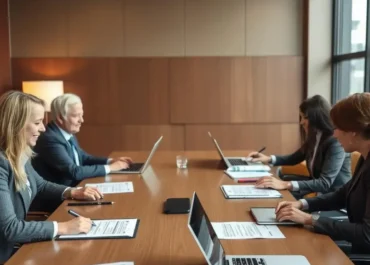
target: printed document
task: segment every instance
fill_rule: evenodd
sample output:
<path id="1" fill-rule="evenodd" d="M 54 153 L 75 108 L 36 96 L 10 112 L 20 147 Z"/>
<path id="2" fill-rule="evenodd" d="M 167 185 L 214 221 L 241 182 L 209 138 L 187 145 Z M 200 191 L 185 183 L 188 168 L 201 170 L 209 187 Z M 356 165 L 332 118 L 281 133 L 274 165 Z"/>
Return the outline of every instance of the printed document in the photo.
<path id="1" fill-rule="evenodd" d="M 104 183 L 89 183 L 84 186 L 89 187 L 95 187 L 99 189 L 99 191 L 103 193 L 104 194 L 110 194 L 123 193 L 127 193 L 134 192 L 133 185 L 133 183 L 131 182 L 108 182 Z"/>
<path id="2" fill-rule="evenodd" d="M 256 189 L 254 185 L 222 185 L 221 188 L 226 196 L 229 198 L 249 198 L 247 197 L 256 198 L 278 198 L 282 197 L 281 193 L 275 190 L 265 189 L 261 189 L 257 188 Z"/>
<path id="3" fill-rule="evenodd" d="M 241 179 L 254 178 L 258 178 L 268 176 L 272 176 L 272 174 L 268 172 L 263 172 L 245 171 L 224 171 L 225 173 L 233 179 Z"/>
<path id="4" fill-rule="evenodd" d="M 91 230 L 87 234 L 65 235 L 60 235 L 59 238 L 62 239 L 83 239 L 106 238 L 125 238 L 134 237 L 138 220 L 139 219 L 113 219 L 109 220 L 92 220 L 97 226 L 92 226 Z"/>
<path id="5" fill-rule="evenodd" d="M 221 239 L 245 239 L 268 238 L 270 239 L 275 238 L 285 238 L 285 237 L 280 230 L 276 225 L 268 225 L 270 226 L 262 225 L 258 225 L 253 222 L 212 222 L 212 225 L 217 235 Z"/>

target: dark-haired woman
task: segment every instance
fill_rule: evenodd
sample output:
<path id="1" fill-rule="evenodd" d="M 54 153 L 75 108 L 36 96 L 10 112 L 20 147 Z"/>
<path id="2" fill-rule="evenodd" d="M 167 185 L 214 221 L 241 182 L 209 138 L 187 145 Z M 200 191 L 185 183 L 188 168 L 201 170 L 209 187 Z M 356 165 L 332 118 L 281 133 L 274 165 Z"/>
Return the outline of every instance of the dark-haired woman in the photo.
<path id="1" fill-rule="evenodd" d="M 330 117 L 330 105 L 320 94 L 304 100 L 299 107 L 300 115 L 300 125 L 302 126 L 304 134 L 304 143 L 297 151 L 292 154 L 284 156 L 268 156 L 257 152 L 253 152 L 248 156 L 253 157 L 253 161 L 259 161 L 266 164 L 271 164 L 275 166 L 290 165 L 294 165 L 306 160 L 308 170 L 310 174 L 309 178 L 296 176 L 282 176 L 283 181 L 273 177 L 266 177 L 262 178 L 256 183 L 256 187 L 261 188 L 272 188 L 278 190 L 282 190 L 286 189 L 292 191 L 292 194 L 298 199 L 309 193 L 316 192 L 324 194 L 336 190 L 348 182 L 351 176 L 350 165 L 350 155 L 346 154 L 343 148 L 333 135 L 334 129 Z"/>
<path id="2" fill-rule="evenodd" d="M 349 182 L 337 191 L 312 198 L 304 199 L 293 202 L 286 201 L 279 203 L 276 209 L 277 220 L 281 221 L 286 220 L 291 220 L 298 223 L 312 226 L 315 232 L 330 236 L 334 240 L 344 240 L 352 243 L 352 253 L 359 254 L 370 254 L 370 244 L 370 93 L 357 93 L 337 103 L 333 108 L 330 113 L 333 122 L 336 128 L 334 134 L 343 147 L 346 152 L 352 152 L 356 151 L 360 153 L 362 157 L 358 161 L 354 175 Z M 347 210 L 348 216 L 348 222 L 343 222 L 333 219 L 319 216 L 315 214 L 309 214 L 300 210 L 307 210 L 310 212 L 334 210 L 343 208 Z"/>

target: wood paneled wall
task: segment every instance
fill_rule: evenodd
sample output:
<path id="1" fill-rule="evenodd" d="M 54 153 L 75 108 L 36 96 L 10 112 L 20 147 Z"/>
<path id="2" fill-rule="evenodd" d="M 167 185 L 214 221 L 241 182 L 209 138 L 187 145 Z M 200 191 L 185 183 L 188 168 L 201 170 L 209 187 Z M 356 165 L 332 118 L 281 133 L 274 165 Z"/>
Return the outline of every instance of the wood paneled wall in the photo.
<path id="1" fill-rule="evenodd" d="M 299 146 L 298 106 L 303 97 L 303 51 L 302 47 L 303 31 L 303 0 L 96 0 L 12 0 L 10 4 L 13 82 L 16 87 L 21 88 L 21 80 L 64 80 L 66 92 L 76 93 L 83 99 L 85 111 L 85 123 L 78 136 L 83 147 L 88 151 L 98 154 L 107 154 L 114 150 L 148 150 L 160 135 L 165 135 L 160 148 L 178 150 L 197 150 L 214 148 L 206 133 L 209 129 L 224 149 L 260 148 L 263 144 L 269 153 L 284 153 L 292 151 Z"/>
<path id="2" fill-rule="evenodd" d="M 107 154 L 113 150 L 149 150 L 160 135 L 165 135 L 160 148 L 170 150 L 204 150 L 214 148 L 206 133 L 210 130 L 223 149 L 254 149 L 266 145 L 269 153 L 284 153 L 292 151 L 299 146 L 298 107 L 302 99 L 302 75 L 303 59 L 298 56 L 274 56 L 270 57 L 226 57 L 150 58 L 12 58 L 13 84 L 20 88 L 23 80 L 64 80 L 66 92 L 79 94 L 84 102 L 85 122 L 78 136 L 83 147 L 96 154 Z"/>
<path id="3" fill-rule="evenodd" d="M 8 0 L 0 0 L 0 94 L 2 94 L 5 90 L 9 89 L 11 84 L 10 59 L 9 35 L 9 25 L 8 4 Z"/>

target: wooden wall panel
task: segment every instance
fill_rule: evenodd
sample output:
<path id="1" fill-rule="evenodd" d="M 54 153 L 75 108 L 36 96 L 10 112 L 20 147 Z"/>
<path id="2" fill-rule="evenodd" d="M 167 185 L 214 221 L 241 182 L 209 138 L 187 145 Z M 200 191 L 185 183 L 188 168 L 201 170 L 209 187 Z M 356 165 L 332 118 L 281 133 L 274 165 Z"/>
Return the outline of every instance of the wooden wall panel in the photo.
<path id="1" fill-rule="evenodd" d="M 81 147 L 87 152 L 94 155 L 103 156 L 107 156 L 114 150 L 122 150 L 123 142 L 122 131 L 122 127 L 118 125 L 96 125 L 82 124 L 80 132 L 76 136 L 78 140 Z"/>
<path id="2" fill-rule="evenodd" d="M 187 0 L 185 6 L 185 37 L 186 56 L 241 56 L 245 55 L 245 26 L 245 0 L 222 1 L 206 0 L 199 1 L 197 0 Z"/>
<path id="3" fill-rule="evenodd" d="M 110 98 L 110 104 L 113 108 L 111 114 L 114 118 L 114 123 L 123 124 L 169 124 L 169 95 L 168 72 L 169 72 L 168 59 L 164 58 L 151 59 L 149 58 L 116 58 L 110 60 L 110 70 L 109 85 L 111 93 Z"/>
<path id="4" fill-rule="evenodd" d="M 80 95 L 84 103 L 85 115 L 85 123 L 78 136 L 82 146 L 91 152 L 103 155 L 115 150 L 149 150 L 160 135 L 165 136 L 161 148 L 168 150 L 199 150 L 213 148 L 206 132 L 210 129 L 224 149 L 237 149 L 258 148 L 263 145 L 268 146 L 269 152 L 284 153 L 298 147 L 299 143 L 298 123 L 298 106 L 301 101 L 302 93 L 301 72 L 303 60 L 299 57 L 198 57 L 192 58 L 18 58 L 12 59 L 13 81 L 17 88 L 21 88 L 21 80 L 63 80 L 65 84 L 65 91 Z"/>
<path id="5" fill-rule="evenodd" d="M 9 1 L 10 7 L 12 57 L 61 57 L 68 56 L 68 44 L 69 40 L 68 35 L 68 1 L 52 0 L 36 0 L 32 1 L 16 0 Z"/>
<path id="6" fill-rule="evenodd" d="M 214 149 L 215 147 L 208 135 L 209 130 L 213 136 L 217 141 L 222 150 L 233 150 L 250 149 L 257 150 L 264 146 L 267 148 L 265 152 L 267 154 L 280 154 L 292 152 L 296 150 L 300 143 L 299 130 L 299 124 L 259 124 L 237 125 L 227 124 L 229 125 L 185 125 L 185 146 L 186 150 L 205 150 Z"/>
<path id="7" fill-rule="evenodd" d="M 158 125 L 129 125 L 125 126 L 122 126 L 123 150 L 151 150 L 155 141 L 163 134 L 163 139 L 159 148 L 159 149 L 164 150 L 184 150 L 185 147 L 184 142 L 184 126 Z"/>
<path id="8" fill-rule="evenodd" d="M 11 84 L 10 58 L 9 35 L 9 27 L 8 4 L 8 0 L 0 0 L 0 57 L 0 94 L 2 94 L 5 90 L 9 89 Z"/>
<path id="9" fill-rule="evenodd" d="M 171 123 L 216 123 L 229 122 L 230 112 L 230 94 L 228 89 L 230 85 L 231 58 L 213 58 L 188 58 L 170 59 L 170 81 L 171 93 L 170 101 L 171 107 Z"/>
<path id="10" fill-rule="evenodd" d="M 123 2 L 120 0 L 80 0 L 74 1 L 68 6 L 69 30 L 68 35 L 69 47 L 69 56 L 76 57 L 95 56 L 99 57 L 110 56 L 123 56 L 124 44 L 123 26 L 124 26 L 122 10 L 123 10 Z"/>
<path id="11" fill-rule="evenodd" d="M 170 59 L 171 115 L 171 123 L 227 123 L 236 122 L 240 123 L 255 122 L 295 122 L 298 115 L 298 107 L 302 99 L 302 77 L 303 61 L 301 57 L 260 57 L 198 58 Z"/>
<path id="12" fill-rule="evenodd" d="M 245 43 L 247 56 L 262 56 L 285 55 L 302 55 L 302 38 L 297 38 L 297 36 L 302 36 L 302 16 L 303 0 L 246 0 L 246 13 L 245 17 L 246 29 L 246 38 Z"/>

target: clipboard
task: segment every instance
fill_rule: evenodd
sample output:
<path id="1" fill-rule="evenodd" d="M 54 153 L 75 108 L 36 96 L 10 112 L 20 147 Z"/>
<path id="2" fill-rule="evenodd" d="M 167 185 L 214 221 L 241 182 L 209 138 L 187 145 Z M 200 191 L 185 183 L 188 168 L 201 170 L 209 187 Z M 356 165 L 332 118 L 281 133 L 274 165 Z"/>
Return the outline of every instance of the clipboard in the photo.
<path id="1" fill-rule="evenodd" d="M 139 227 L 140 219 L 132 218 L 126 218 L 124 219 L 113 219 L 97 220 L 93 220 L 97 225 L 97 229 L 101 229 L 101 227 L 98 227 L 102 224 L 98 221 L 112 222 L 116 222 L 116 225 L 118 225 L 118 222 L 127 221 L 127 220 L 131 221 L 136 220 L 135 227 L 134 226 L 132 235 L 118 234 L 101 234 L 103 235 L 98 234 L 96 235 L 92 234 L 88 234 L 92 232 L 94 232 L 94 228 L 88 233 L 87 234 L 81 233 L 82 234 L 64 235 L 60 235 L 55 238 L 55 240 L 81 240 L 102 239 L 132 239 L 136 237 L 138 228 Z M 115 228 L 113 223 L 111 223 L 111 228 L 114 227 L 114 229 L 118 229 L 116 226 Z"/>

